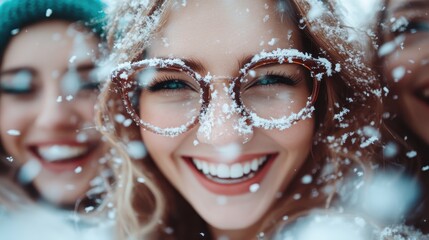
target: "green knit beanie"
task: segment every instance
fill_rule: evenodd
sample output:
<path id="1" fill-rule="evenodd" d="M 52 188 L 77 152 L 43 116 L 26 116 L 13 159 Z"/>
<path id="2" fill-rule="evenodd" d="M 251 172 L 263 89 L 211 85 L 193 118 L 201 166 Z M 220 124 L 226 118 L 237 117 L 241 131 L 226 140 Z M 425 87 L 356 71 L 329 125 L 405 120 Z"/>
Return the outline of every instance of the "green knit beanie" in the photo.
<path id="1" fill-rule="evenodd" d="M 45 21 L 50 19 L 65 20 L 73 22 L 80 22 L 89 29 L 97 34 L 102 38 L 104 34 L 103 30 L 105 17 L 104 10 L 105 4 L 99 0 L 8 0 L 2 1 L 0 0 L 0 59 L 2 58 L 4 51 L 12 37 L 18 33 L 21 29 L 27 26 L 38 22 Z"/>

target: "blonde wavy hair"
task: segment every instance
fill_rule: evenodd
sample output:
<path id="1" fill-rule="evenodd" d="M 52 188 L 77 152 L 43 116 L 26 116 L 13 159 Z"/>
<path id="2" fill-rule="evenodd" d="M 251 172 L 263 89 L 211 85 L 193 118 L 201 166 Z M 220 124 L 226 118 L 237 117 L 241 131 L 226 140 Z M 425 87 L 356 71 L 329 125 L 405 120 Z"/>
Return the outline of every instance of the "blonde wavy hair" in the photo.
<path id="1" fill-rule="evenodd" d="M 288 188 L 265 215 L 260 231 L 268 232 L 273 229 L 282 221 L 282 217 L 287 214 L 290 219 L 316 207 L 329 208 L 337 193 L 336 188 L 351 167 L 350 161 L 363 169 L 368 169 L 370 159 L 376 158 L 380 146 L 362 133 L 363 127 L 368 126 L 378 130 L 381 123 L 381 112 L 380 87 L 376 77 L 365 60 L 366 46 L 359 40 L 349 40 L 350 28 L 344 26 L 333 10 L 333 6 L 316 0 L 299 0 L 287 1 L 277 0 L 280 14 L 285 14 L 301 26 L 301 34 L 306 50 L 313 55 L 324 57 L 336 64 L 338 72 L 322 83 L 320 95 L 315 107 L 316 129 L 313 146 L 307 161 Z M 121 163 L 116 169 L 117 183 L 116 196 L 118 228 L 119 239 L 126 239 L 143 236 L 150 239 L 200 239 L 199 232 L 206 230 L 206 224 L 169 183 L 152 161 L 151 156 L 147 156 L 142 160 L 135 160 L 127 153 L 126 146 L 129 141 L 142 140 L 139 127 L 134 124 L 128 127 L 115 121 L 115 116 L 119 115 L 128 116 L 122 103 L 115 84 L 108 80 L 102 91 L 97 108 L 97 123 L 100 129 L 114 148 Z M 126 0 L 116 3 L 108 13 L 110 18 L 108 40 L 111 51 L 110 64 L 114 65 L 125 62 L 132 62 L 142 59 L 149 40 L 163 25 L 166 20 L 171 1 L 165 0 L 143 1 Z M 312 184 L 304 185 L 300 184 L 300 179 L 306 174 L 312 174 L 316 180 Z M 315 19 L 308 17 L 311 10 L 315 8 L 325 8 L 324 14 Z M 295 201 L 290 194 L 299 192 L 302 197 L 300 201 Z M 328 165 L 332 167 L 333 171 L 325 173 L 321 170 Z M 317 198 L 310 195 L 317 189 L 321 193 Z M 329 186 L 331 190 L 326 195 L 321 190 Z M 182 217 L 186 217 L 186 221 L 180 221 Z"/>

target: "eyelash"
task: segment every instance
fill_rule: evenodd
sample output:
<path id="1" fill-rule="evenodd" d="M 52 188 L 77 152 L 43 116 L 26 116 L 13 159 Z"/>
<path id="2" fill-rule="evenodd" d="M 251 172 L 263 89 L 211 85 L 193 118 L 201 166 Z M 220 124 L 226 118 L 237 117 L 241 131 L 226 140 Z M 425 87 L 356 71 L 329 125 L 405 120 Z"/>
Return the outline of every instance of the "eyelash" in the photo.
<path id="1" fill-rule="evenodd" d="M 194 88 L 193 88 L 183 80 L 178 79 L 170 76 L 166 76 L 161 78 L 155 79 L 153 81 L 149 86 L 147 89 L 151 92 L 168 91 L 180 91 L 185 89 L 190 90 L 194 90 Z M 163 88 L 168 84 L 172 84 L 170 83 L 181 84 L 184 86 L 181 88 Z"/>
<path id="2" fill-rule="evenodd" d="M 100 88 L 101 83 L 99 82 L 86 82 L 88 83 L 83 83 L 80 88 L 80 90 L 99 90 Z"/>
<path id="3" fill-rule="evenodd" d="M 28 89 L 11 88 L 9 88 L 4 86 L 0 86 L 0 93 L 1 91 L 4 95 L 5 94 L 22 95 L 29 94 L 33 92 L 33 90 L 32 88 Z"/>
<path id="4" fill-rule="evenodd" d="M 298 84 L 302 79 L 301 80 L 298 76 L 294 75 L 287 74 L 283 72 L 267 72 L 267 73 L 263 75 L 256 78 L 255 79 L 249 87 L 258 86 L 263 86 L 261 87 L 268 86 L 278 84 L 284 84 L 290 86 L 294 86 Z M 274 83 L 270 83 L 265 85 L 259 84 L 257 83 L 264 78 L 268 78 L 273 77 L 277 79 L 275 80 L 279 80 L 278 82 Z"/>

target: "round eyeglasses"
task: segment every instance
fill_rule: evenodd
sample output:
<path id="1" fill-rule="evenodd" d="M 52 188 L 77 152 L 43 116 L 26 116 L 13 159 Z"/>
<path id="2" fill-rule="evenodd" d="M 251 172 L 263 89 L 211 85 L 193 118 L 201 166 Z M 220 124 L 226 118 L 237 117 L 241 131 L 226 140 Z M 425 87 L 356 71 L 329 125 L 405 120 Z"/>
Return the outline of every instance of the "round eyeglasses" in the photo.
<path id="1" fill-rule="evenodd" d="M 278 49 L 270 52 L 262 52 L 253 56 L 250 61 L 243 65 L 235 77 L 229 77 L 213 76 L 207 73 L 203 76 L 192 63 L 185 60 L 170 58 L 155 58 L 142 60 L 137 62 L 121 64 L 112 74 L 112 81 L 117 86 L 126 110 L 136 124 L 149 131 L 166 136 L 176 136 L 187 131 L 199 122 L 206 121 L 208 114 L 215 114 L 214 118 L 227 118 L 231 114 L 239 114 L 246 125 L 268 129 L 286 129 L 301 119 L 311 117 L 318 94 L 321 80 L 326 76 L 332 76 L 331 63 L 325 58 L 314 58 L 309 54 L 301 52 L 295 49 Z"/>

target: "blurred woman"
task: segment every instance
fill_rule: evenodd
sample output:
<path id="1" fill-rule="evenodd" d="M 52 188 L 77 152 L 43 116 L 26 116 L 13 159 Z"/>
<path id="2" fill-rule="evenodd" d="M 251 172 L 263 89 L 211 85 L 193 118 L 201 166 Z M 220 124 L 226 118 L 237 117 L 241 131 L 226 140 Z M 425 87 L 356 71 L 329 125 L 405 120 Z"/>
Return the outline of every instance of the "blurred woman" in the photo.
<path id="1" fill-rule="evenodd" d="M 385 157 L 389 160 L 401 164 L 409 174 L 417 176 L 422 185 L 420 197 L 412 215 L 408 222 L 413 225 L 417 226 L 426 232 L 429 232 L 428 220 L 429 216 L 429 196 L 427 184 L 429 180 L 428 170 L 429 158 L 429 127 L 428 123 L 429 115 L 429 81 L 428 74 L 429 53 L 428 48 L 429 38 L 429 2 L 422 0 L 388 0 L 382 1 L 383 7 L 377 27 L 379 49 L 374 61 L 388 90 L 385 95 L 386 109 L 385 118 L 388 125 L 398 137 L 388 142 L 385 148 Z"/>
<path id="2" fill-rule="evenodd" d="M 4 165 L 10 177 L 8 181 L 13 183 L 0 185 L 2 197 L 11 200 L 7 192 L 22 192 L 28 195 L 27 203 L 31 201 L 39 206 L 54 206 L 56 210 L 71 209 L 88 208 L 95 209 L 101 203 L 99 198 L 105 189 L 106 179 L 110 177 L 105 165 L 107 149 L 105 144 L 93 123 L 95 102 L 98 95 L 100 82 L 97 77 L 97 58 L 101 56 L 100 48 L 103 38 L 104 4 L 97 0 L 74 1 L 68 0 L 8 0 L 0 3 L 1 24 L 0 35 L 0 135 Z M 33 214 L 28 208 L 21 211 L 12 211 L 6 218 L 8 224 L 2 223 L 2 237 L 13 229 L 14 219 L 18 221 L 20 214 Z M 54 221 L 68 221 L 66 216 L 72 212 L 58 212 L 60 218 Z M 7 239 L 27 239 L 17 233 Z M 16 206 L 20 201 L 12 201 Z M 32 223 L 28 226 L 39 226 Z M 27 204 L 18 206 L 25 208 Z"/>

